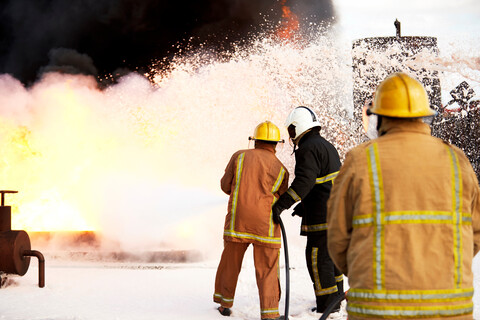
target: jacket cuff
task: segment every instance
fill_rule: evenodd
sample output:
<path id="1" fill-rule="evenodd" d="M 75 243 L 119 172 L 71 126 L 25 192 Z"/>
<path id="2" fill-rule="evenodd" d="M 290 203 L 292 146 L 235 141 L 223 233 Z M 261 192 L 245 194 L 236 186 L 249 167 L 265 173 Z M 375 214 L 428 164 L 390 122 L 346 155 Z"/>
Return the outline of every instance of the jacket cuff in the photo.
<path id="1" fill-rule="evenodd" d="M 301 198 L 297 195 L 293 189 L 289 188 L 285 193 L 281 195 L 277 202 L 275 204 L 283 209 L 288 209 L 296 202 L 301 200 Z"/>

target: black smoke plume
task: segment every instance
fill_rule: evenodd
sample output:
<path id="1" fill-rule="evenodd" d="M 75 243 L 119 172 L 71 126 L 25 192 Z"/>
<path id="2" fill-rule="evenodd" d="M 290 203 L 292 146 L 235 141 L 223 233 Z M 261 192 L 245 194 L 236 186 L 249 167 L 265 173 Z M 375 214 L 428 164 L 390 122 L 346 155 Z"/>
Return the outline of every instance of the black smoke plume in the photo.
<path id="1" fill-rule="evenodd" d="M 174 55 L 179 45 L 188 43 L 196 45 L 206 42 L 218 48 L 226 48 L 233 43 L 259 31 L 260 26 L 268 21 L 274 24 L 281 19 L 282 0 L 199 0 L 193 1 L 139 0 L 7 0 L 0 5 L 0 73 L 9 73 L 26 84 L 32 83 L 39 77 L 41 72 L 51 70 L 79 72 L 102 75 L 110 74 L 117 69 L 142 71 L 148 67 L 154 59 L 160 59 Z M 331 0 L 287 0 L 285 4 L 301 19 L 307 19 L 317 22 L 331 19 L 335 15 Z"/>

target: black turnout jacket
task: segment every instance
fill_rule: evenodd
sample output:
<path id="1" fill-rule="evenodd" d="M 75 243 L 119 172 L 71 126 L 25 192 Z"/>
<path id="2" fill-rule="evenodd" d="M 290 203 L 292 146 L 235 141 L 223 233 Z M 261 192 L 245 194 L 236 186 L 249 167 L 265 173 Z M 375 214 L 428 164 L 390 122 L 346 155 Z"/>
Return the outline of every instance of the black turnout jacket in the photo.
<path id="1" fill-rule="evenodd" d="M 302 217 L 301 234 L 309 236 L 319 235 L 321 232 L 326 230 L 327 203 L 334 179 L 337 175 L 341 165 L 339 156 L 336 148 L 319 134 L 319 128 L 315 128 L 311 131 L 306 133 L 300 140 L 295 155 L 296 162 L 295 167 L 295 177 L 287 192 L 281 195 L 277 203 L 283 209 L 289 209 L 295 202 L 302 201 L 295 208 L 294 214 L 298 215 Z"/>

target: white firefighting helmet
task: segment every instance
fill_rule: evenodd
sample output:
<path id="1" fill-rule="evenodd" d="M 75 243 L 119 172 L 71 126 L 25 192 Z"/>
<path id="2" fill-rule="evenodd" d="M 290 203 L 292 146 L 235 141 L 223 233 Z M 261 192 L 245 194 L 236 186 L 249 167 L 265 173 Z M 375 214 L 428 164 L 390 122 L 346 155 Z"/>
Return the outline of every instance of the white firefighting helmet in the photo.
<path id="1" fill-rule="evenodd" d="M 301 135 L 306 131 L 314 127 L 320 127 L 320 123 L 318 122 L 318 118 L 314 111 L 307 107 L 303 106 L 299 106 L 290 112 L 285 122 L 286 127 L 294 126 L 295 132 L 295 137 L 289 136 L 294 141 Z"/>

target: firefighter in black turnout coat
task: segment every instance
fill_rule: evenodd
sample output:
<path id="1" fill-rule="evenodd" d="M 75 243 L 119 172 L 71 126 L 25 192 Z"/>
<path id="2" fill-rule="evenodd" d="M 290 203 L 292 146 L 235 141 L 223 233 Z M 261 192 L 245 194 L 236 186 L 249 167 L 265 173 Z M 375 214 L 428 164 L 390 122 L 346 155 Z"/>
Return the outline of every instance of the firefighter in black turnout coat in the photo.
<path id="1" fill-rule="evenodd" d="M 327 251 L 327 226 L 326 222 L 327 210 L 327 202 L 333 182 L 340 168 L 340 161 L 338 153 L 335 147 L 319 134 L 321 128 L 316 115 L 312 110 L 303 106 L 294 109 L 287 118 L 285 125 L 288 129 L 289 135 L 294 145 L 295 161 L 295 177 L 287 192 L 282 195 L 272 208 L 273 217 L 277 221 L 282 211 L 289 208 L 295 203 L 301 201 L 295 207 L 292 215 L 297 215 L 302 218 L 301 229 L 301 235 L 307 236 L 306 258 L 308 270 L 314 287 L 316 299 L 316 307 L 311 310 L 322 314 L 327 306 L 339 295 L 343 295 L 343 275 L 334 265 Z M 333 311 L 339 311 L 340 303 Z"/>

